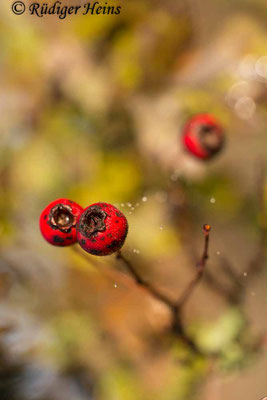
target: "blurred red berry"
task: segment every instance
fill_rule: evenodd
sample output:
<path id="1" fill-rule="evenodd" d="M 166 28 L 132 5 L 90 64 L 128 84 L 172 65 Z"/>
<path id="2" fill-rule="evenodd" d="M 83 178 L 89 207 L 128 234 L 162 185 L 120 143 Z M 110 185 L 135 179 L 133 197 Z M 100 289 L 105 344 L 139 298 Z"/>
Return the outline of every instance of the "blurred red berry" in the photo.
<path id="1" fill-rule="evenodd" d="M 127 235 L 128 229 L 128 223 L 126 218 L 117 208 L 110 204 L 100 202 L 91 205 L 85 209 L 78 219 L 77 228 L 77 236 L 79 244 L 84 250 L 93 255 L 104 256 L 111 254 L 119 250 L 123 245 Z"/>
<path id="2" fill-rule="evenodd" d="M 76 227 L 77 219 L 84 209 L 79 205 L 71 200 L 65 199 L 58 199 L 49 204 L 42 212 L 40 218 L 40 229 L 43 236 L 50 244 L 57 246 L 66 246 L 71 245 L 77 241 Z"/>
<path id="3" fill-rule="evenodd" d="M 219 122 L 215 119 L 213 115 L 209 114 L 199 114 L 192 117 L 186 124 L 183 131 L 183 136 L 182 136 L 184 144 L 187 150 L 193 154 L 194 156 L 204 160 L 210 159 L 220 152 L 223 146 L 224 142 L 224 133 L 222 128 Z"/>

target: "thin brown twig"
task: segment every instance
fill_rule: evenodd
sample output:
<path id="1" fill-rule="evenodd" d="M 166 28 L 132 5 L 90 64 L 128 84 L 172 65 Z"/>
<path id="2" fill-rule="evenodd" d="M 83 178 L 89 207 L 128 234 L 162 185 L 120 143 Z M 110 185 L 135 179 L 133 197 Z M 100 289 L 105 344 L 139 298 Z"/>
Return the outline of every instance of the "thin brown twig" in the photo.
<path id="1" fill-rule="evenodd" d="M 154 287 L 142 278 L 136 270 L 128 259 L 123 255 L 121 251 L 117 252 L 117 258 L 123 261 L 128 270 L 134 278 L 137 284 L 147 289 L 150 294 L 165 304 L 169 307 L 172 313 L 172 317 L 173 321 L 172 326 L 172 332 L 180 338 L 193 352 L 197 354 L 201 354 L 201 352 L 197 346 L 194 342 L 187 334 L 183 325 L 177 306 L 177 302 L 173 301 L 161 293 Z"/>
<path id="2" fill-rule="evenodd" d="M 194 288 L 196 287 L 202 276 L 205 268 L 208 257 L 209 235 L 211 227 L 207 223 L 203 227 L 204 237 L 205 237 L 203 254 L 200 260 L 197 264 L 197 275 L 190 283 L 179 300 L 177 301 L 173 301 L 161 293 L 142 278 L 127 258 L 126 259 L 120 250 L 117 254 L 117 258 L 122 260 L 129 271 L 135 279 L 136 283 L 144 287 L 156 298 L 164 303 L 169 306 L 173 314 L 173 318 L 172 331 L 177 335 L 197 354 L 201 354 L 201 352 L 198 348 L 194 341 L 188 336 L 184 328 L 181 318 L 181 310 L 184 305 L 193 292 Z"/>
<path id="3" fill-rule="evenodd" d="M 175 184 L 175 186 L 172 185 L 169 192 L 169 199 L 172 200 L 170 204 L 172 207 L 172 215 L 175 223 L 179 229 L 179 233 L 181 233 L 181 238 L 183 242 L 183 247 L 188 250 L 187 252 L 193 269 L 198 260 L 198 257 L 196 253 L 195 248 L 192 243 L 193 243 L 192 238 L 194 234 L 192 216 L 192 211 L 190 208 L 186 193 L 185 186 L 182 180 L 178 180 Z M 230 286 L 226 285 L 216 276 L 207 270 L 203 276 L 203 280 L 215 294 L 220 296 L 224 300 L 228 301 L 232 304 L 236 304 L 236 291 L 234 294 Z M 180 203 L 181 193 L 184 200 L 183 201 L 182 206 Z"/>
<path id="4" fill-rule="evenodd" d="M 243 301 L 245 292 L 247 285 L 243 285 L 239 280 L 242 276 L 247 275 L 247 280 L 245 281 L 251 280 L 261 272 L 266 259 L 266 249 L 267 231 L 264 219 L 266 220 L 265 213 L 266 213 L 264 199 L 264 187 L 266 175 L 266 167 L 262 161 L 260 161 L 258 169 L 256 184 L 257 204 L 259 222 L 258 223 L 259 234 L 257 247 L 253 256 L 249 261 L 247 265 L 239 275 L 227 259 L 223 259 L 221 263 L 222 268 L 227 275 L 231 278 L 231 287 L 225 287 L 212 276 L 208 271 L 205 275 L 205 280 L 216 292 L 220 294 L 232 304 L 239 304 Z"/>
<path id="5" fill-rule="evenodd" d="M 222 283 L 222 281 L 218 279 L 219 278 L 213 275 L 210 271 L 206 270 L 204 276 L 203 275 L 203 280 L 215 294 L 221 296 L 221 298 L 230 302 L 231 303 L 236 303 L 236 298 L 235 294 L 232 293 L 232 288 Z M 195 250 L 195 249 L 190 242 L 189 249 L 190 260 L 191 260 L 193 265 L 197 264 L 196 263 L 197 258 Z"/>
<path id="6" fill-rule="evenodd" d="M 205 269 L 207 260 L 208 258 L 209 238 L 211 227 L 210 225 L 206 224 L 203 226 L 204 240 L 204 247 L 202 256 L 200 260 L 197 264 L 197 270 L 196 275 L 186 288 L 182 294 L 177 304 L 177 308 L 181 310 L 184 306 L 201 280 Z"/>
<path id="7" fill-rule="evenodd" d="M 172 332 L 183 340 L 194 353 L 199 355 L 203 355 L 202 351 L 199 348 L 195 342 L 187 333 L 184 327 L 184 325 L 179 311 L 177 308 L 173 310 L 173 317 Z"/>
<path id="8" fill-rule="evenodd" d="M 140 274 L 138 273 L 129 260 L 125 257 L 121 251 L 117 251 L 117 259 L 122 260 L 124 264 L 127 268 L 134 278 L 137 284 L 142 286 L 146 288 L 154 297 L 166 304 L 171 308 L 173 309 L 175 306 L 175 302 L 160 292 L 153 286 L 148 282 L 142 278 Z"/>

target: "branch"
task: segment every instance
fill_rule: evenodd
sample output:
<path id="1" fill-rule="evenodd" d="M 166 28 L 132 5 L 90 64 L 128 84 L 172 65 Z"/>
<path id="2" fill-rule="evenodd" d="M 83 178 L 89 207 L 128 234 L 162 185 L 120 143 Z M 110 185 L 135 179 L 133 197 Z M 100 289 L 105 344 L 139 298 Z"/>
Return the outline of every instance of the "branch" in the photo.
<path id="1" fill-rule="evenodd" d="M 181 338 L 185 344 L 187 344 L 190 349 L 196 354 L 199 355 L 203 355 L 203 353 L 195 342 L 187 333 L 184 327 L 179 310 L 176 307 L 176 311 L 173 314 L 173 318 L 172 331 L 173 333 Z"/>
<path id="2" fill-rule="evenodd" d="M 122 260 L 128 269 L 135 279 L 136 283 L 144 287 L 156 298 L 164 303 L 169 306 L 172 312 L 173 318 L 172 330 L 174 334 L 178 335 L 191 349 L 193 351 L 198 354 L 202 354 L 201 353 L 194 341 L 188 336 L 184 328 L 181 318 L 180 312 L 182 308 L 200 281 L 206 266 L 207 258 L 208 260 L 209 236 L 211 228 L 207 223 L 203 227 L 204 238 L 205 238 L 204 244 L 204 248 L 202 256 L 200 260 L 197 264 L 197 273 L 194 279 L 193 279 L 185 290 L 179 301 L 174 302 L 164 295 L 156 290 L 156 289 L 143 279 L 135 269 L 132 264 L 128 261 L 120 251 L 117 254 L 117 258 Z"/>
<path id="3" fill-rule="evenodd" d="M 123 255 L 121 251 L 117 251 L 117 259 L 122 260 L 124 264 L 127 268 L 134 278 L 137 284 L 146 288 L 153 296 L 167 305 L 172 309 L 176 308 L 175 307 L 175 302 L 170 299 L 166 296 L 160 292 L 148 282 L 143 279 L 136 270 L 128 259 Z"/>
<path id="4" fill-rule="evenodd" d="M 192 238 L 194 234 L 192 215 L 189 202 L 186 197 L 185 182 L 178 180 L 175 184 L 175 186 L 170 189 L 169 194 L 169 198 L 173 200 L 171 201 L 172 211 L 172 217 L 174 222 L 177 227 L 182 240 L 183 248 L 187 250 L 188 256 L 192 266 L 195 271 L 195 265 L 198 259 L 195 248 L 192 244 Z M 224 301 L 228 301 L 232 304 L 236 304 L 236 292 L 234 292 L 230 286 L 226 285 L 222 282 L 220 278 L 213 274 L 209 271 L 205 271 L 204 277 L 204 281 L 215 294 L 220 296 Z M 184 198 L 182 205 L 180 203 L 180 196 L 182 190 Z"/>
<path id="5" fill-rule="evenodd" d="M 184 291 L 177 304 L 177 308 L 181 310 L 181 309 L 186 303 L 201 280 L 205 269 L 207 260 L 208 258 L 209 238 L 211 227 L 210 225 L 206 224 L 203 226 L 204 240 L 204 247 L 202 256 L 200 260 L 197 264 L 197 270 L 196 275 Z"/>
<path id="6" fill-rule="evenodd" d="M 147 289 L 149 293 L 157 299 L 161 301 L 169 307 L 172 313 L 172 317 L 173 321 L 172 326 L 172 332 L 180 338 L 193 352 L 197 354 L 201 354 L 201 352 L 197 346 L 194 342 L 187 334 L 184 328 L 182 321 L 180 317 L 179 310 L 177 306 L 177 302 L 173 301 L 161 293 L 142 278 L 127 258 L 126 259 L 120 250 L 117 254 L 117 258 L 123 261 L 128 270 L 134 278 L 137 284 Z"/>
<path id="7" fill-rule="evenodd" d="M 225 286 L 219 281 L 208 271 L 205 274 L 205 280 L 209 285 L 213 289 L 225 299 L 232 304 L 239 304 L 243 301 L 246 288 L 247 285 L 243 285 L 240 279 L 245 273 L 248 278 L 247 281 L 253 279 L 257 274 L 261 273 L 266 257 L 266 244 L 267 236 L 266 221 L 266 216 L 264 217 L 265 213 L 266 213 L 264 201 L 264 188 L 266 173 L 266 169 L 262 160 L 259 165 L 256 183 L 256 188 L 258 209 L 259 221 L 258 226 L 259 234 L 257 246 L 254 256 L 250 260 L 247 265 L 241 273 L 237 273 L 229 261 L 225 258 L 221 259 L 221 267 L 225 273 L 230 278 L 232 285 L 229 287 Z"/>

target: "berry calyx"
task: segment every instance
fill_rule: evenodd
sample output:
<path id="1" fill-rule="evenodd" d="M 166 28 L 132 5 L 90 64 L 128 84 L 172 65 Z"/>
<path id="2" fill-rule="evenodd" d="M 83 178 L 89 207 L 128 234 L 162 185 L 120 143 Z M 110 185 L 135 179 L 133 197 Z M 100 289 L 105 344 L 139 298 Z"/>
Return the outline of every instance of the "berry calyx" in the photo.
<path id="1" fill-rule="evenodd" d="M 83 211 L 78 220 L 77 227 L 77 238 L 80 245 L 84 250 L 91 254 L 101 256 L 109 255 L 119 250 L 124 243 L 128 232 L 128 223 L 126 217 L 117 208 L 110 204 L 100 202 L 91 205 Z"/>
<path id="2" fill-rule="evenodd" d="M 201 159 L 205 160 L 210 159 L 220 152 L 224 144 L 224 133 L 222 128 L 219 122 L 215 119 L 213 115 L 209 114 L 198 114 L 191 118 L 186 124 L 183 131 L 183 142 L 186 149 L 195 156 Z"/>
<path id="3" fill-rule="evenodd" d="M 40 229 L 42 234 L 46 241 L 53 245 L 58 246 L 68 246 L 73 244 L 77 241 L 76 226 L 78 218 L 84 209 L 78 204 L 68 199 L 64 199 L 59 199 L 52 202 L 43 210 L 40 216 Z"/>

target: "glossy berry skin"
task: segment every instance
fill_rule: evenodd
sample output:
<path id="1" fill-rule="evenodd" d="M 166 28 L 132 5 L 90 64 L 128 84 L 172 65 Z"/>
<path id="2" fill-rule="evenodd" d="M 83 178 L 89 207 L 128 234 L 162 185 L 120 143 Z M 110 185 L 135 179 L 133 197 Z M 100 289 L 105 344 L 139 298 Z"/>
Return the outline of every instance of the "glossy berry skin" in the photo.
<path id="1" fill-rule="evenodd" d="M 207 160 L 212 158 L 221 151 L 224 144 L 224 133 L 222 128 L 219 122 L 215 119 L 213 115 L 209 114 L 199 114 L 192 117 L 186 124 L 184 128 L 182 138 L 185 148 L 192 154 L 196 157 L 200 159 Z"/>
<path id="2" fill-rule="evenodd" d="M 54 201 L 47 206 L 42 212 L 40 216 L 40 229 L 43 236 L 49 243 L 55 246 L 60 246 L 62 247 L 71 245 L 77 242 L 76 226 L 78 218 L 84 209 L 81 206 L 74 202 L 70 200 L 62 198 Z"/>
<path id="3" fill-rule="evenodd" d="M 110 204 L 101 202 L 93 204 L 86 208 L 80 216 L 77 225 L 77 238 L 80 245 L 84 250 L 91 254 L 99 256 L 104 256 L 109 255 L 119 250 L 124 243 L 128 232 L 128 223 L 126 217 L 117 208 Z"/>

